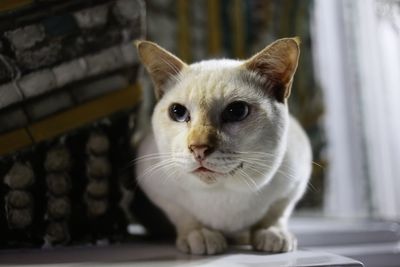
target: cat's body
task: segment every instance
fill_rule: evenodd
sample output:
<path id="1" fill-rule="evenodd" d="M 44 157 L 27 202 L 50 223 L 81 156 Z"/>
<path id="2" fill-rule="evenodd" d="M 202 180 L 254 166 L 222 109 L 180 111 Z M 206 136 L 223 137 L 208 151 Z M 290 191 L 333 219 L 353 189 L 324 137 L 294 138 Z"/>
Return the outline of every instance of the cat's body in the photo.
<path id="1" fill-rule="evenodd" d="M 285 39 L 275 43 L 248 61 L 224 60 L 204 61 L 188 66 L 164 50 L 149 42 L 138 43 L 139 54 L 153 79 L 160 99 L 154 110 L 152 121 L 153 133 L 148 135 L 140 147 L 137 168 L 138 182 L 151 201 L 163 210 L 177 230 L 177 246 L 181 251 L 198 254 L 213 254 L 222 252 L 227 246 L 224 236 L 233 236 L 248 231 L 254 248 L 258 250 L 276 252 L 293 250 L 296 245 L 295 238 L 287 231 L 287 220 L 306 187 L 311 170 L 311 149 L 304 131 L 289 114 L 286 102 L 298 60 L 298 43 L 293 39 Z"/>
<path id="2" fill-rule="evenodd" d="M 177 206 L 181 206 L 192 213 L 201 223 L 215 229 L 230 235 L 238 231 L 246 230 L 265 215 L 271 205 L 278 200 L 292 197 L 294 205 L 301 195 L 307 183 L 307 179 L 300 179 L 308 176 L 310 171 L 309 166 L 311 155 L 304 133 L 295 120 L 291 117 L 291 124 L 289 132 L 289 147 L 280 168 L 285 174 L 276 173 L 274 177 L 267 186 L 262 187 L 256 194 L 251 187 L 253 185 L 242 184 L 245 190 L 239 194 L 236 190 L 231 190 L 222 183 L 214 188 L 204 188 L 203 190 L 189 191 L 175 184 L 176 180 L 169 176 L 162 170 L 157 171 L 148 176 L 143 177 L 141 181 L 141 187 L 154 203 L 163 209 L 163 205 L 169 205 L 171 209 Z M 138 155 L 145 155 L 158 153 L 153 133 L 150 133 L 143 142 L 139 148 Z M 293 159 L 297 160 L 300 166 L 304 166 L 303 170 L 298 170 L 304 174 L 298 177 L 296 182 L 293 177 L 287 177 L 288 172 L 287 169 L 289 165 L 292 169 L 297 167 L 289 164 Z M 137 175 L 140 178 L 143 173 L 157 163 L 157 160 L 145 162 L 138 164 Z M 186 174 L 185 178 L 190 179 Z"/>

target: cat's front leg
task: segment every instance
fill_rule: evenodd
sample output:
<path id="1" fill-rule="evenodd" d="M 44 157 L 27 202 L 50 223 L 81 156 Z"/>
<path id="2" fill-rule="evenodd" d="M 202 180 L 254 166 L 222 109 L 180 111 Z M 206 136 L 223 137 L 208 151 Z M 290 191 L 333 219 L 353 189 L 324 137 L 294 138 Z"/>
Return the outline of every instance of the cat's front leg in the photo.
<path id="1" fill-rule="evenodd" d="M 168 201 L 159 201 L 159 205 L 164 211 L 170 220 L 175 226 L 177 234 L 176 243 L 176 247 L 182 252 L 190 254 L 203 255 L 208 255 L 219 254 L 223 252 L 227 249 L 227 243 L 225 237 L 219 232 L 208 228 L 202 224 L 187 211 L 178 205 L 172 204 Z"/>
<path id="2" fill-rule="evenodd" d="M 254 250 L 261 251 L 276 253 L 287 252 L 295 250 L 297 247 L 297 240 L 295 236 L 289 231 L 284 227 L 277 225 L 275 225 L 268 228 L 262 228 L 255 230 L 252 234 L 252 245 Z"/>
<path id="3" fill-rule="evenodd" d="M 225 237 L 221 233 L 217 231 L 211 230 L 205 227 L 200 227 L 198 228 L 192 229 L 183 233 L 178 233 L 176 244 L 177 248 L 181 251 L 185 253 L 201 255 L 210 255 L 219 254 L 223 252 L 227 249 L 227 243 Z"/>
<path id="4" fill-rule="evenodd" d="M 289 216 L 293 208 L 294 202 L 287 199 L 278 201 L 272 205 L 267 213 L 261 221 L 252 228 L 251 233 L 251 243 L 254 250 L 275 253 L 279 253 L 292 251 L 297 248 L 297 238 L 288 230 L 287 223 Z"/>

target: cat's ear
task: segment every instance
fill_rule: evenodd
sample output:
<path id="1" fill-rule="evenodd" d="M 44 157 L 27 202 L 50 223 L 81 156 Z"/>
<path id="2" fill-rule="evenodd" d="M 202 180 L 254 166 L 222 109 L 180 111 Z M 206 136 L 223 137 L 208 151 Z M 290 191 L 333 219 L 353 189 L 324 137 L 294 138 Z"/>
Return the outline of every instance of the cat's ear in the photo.
<path id="1" fill-rule="evenodd" d="M 139 57 L 141 61 L 147 70 L 151 77 L 155 87 L 155 91 L 157 98 L 161 98 L 165 90 L 165 86 L 167 82 L 174 79 L 178 79 L 177 77 L 184 67 L 188 67 L 185 63 L 175 56 L 166 50 L 154 43 L 147 41 L 136 41 L 135 43 L 137 48 Z"/>
<path id="2" fill-rule="evenodd" d="M 284 103 L 287 98 L 289 97 L 294 74 L 297 68 L 300 52 L 299 46 L 300 42 L 299 38 L 295 37 L 296 38 L 288 38 L 280 39 L 274 42 L 255 55 L 245 62 L 245 67 L 249 70 L 256 73 L 260 76 L 266 92 L 274 97 L 280 102 Z"/>

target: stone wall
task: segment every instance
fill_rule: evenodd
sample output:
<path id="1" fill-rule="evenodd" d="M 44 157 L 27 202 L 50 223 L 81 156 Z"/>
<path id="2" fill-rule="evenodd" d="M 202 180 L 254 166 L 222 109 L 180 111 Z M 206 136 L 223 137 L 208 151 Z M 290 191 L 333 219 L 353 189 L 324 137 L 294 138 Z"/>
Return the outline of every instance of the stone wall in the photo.
<path id="1" fill-rule="evenodd" d="M 121 241 L 129 238 L 126 225 L 130 222 L 129 205 L 135 184 L 129 166 L 132 155 L 130 139 L 136 128 L 137 105 L 140 99 L 140 88 L 136 84 L 139 64 L 133 41 L 144 36 L 144 3 L 139 0 L 61 1 L 46 1 L 0 2 L 0 229 L 0 248 L 42 247 L 47 246 Z"/>

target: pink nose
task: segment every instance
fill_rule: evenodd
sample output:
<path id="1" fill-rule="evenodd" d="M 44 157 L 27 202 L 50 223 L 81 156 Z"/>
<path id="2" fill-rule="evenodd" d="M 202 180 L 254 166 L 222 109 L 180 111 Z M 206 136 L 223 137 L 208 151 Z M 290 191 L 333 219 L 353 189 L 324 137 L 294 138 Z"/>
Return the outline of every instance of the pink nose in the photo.
<path id="1" fill-rule="evenodd" d="M 214 151 L 214 148 L 210 146 L 206 145 L 191 145 L 190 144 L 189 149 L 192 153 L 197 161 L 201 162 L 202 161 L 209 155 Z"/>

